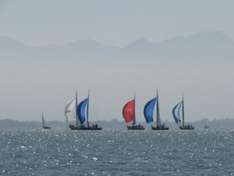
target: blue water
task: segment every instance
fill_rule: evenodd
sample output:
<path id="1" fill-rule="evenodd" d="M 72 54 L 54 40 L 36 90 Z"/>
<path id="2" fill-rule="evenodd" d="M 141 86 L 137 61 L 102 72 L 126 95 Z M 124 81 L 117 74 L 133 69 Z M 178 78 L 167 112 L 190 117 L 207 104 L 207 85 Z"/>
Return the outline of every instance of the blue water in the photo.
<path id="1" fill-rule="evenodd" d="M 39 176 L 76 175 L 107 175 L 105 176 L 117 175 L 121 176 L 126 175 L 138 176 L 147 175 L 176 175 L 180 176 L 187 175 L 215 175 L 219 176 L 228 175 L 234 175 L 234 132 L 228 131 L 211 132 L 207 131 L 165 131 L 161 132 L 155 131 L 100 131 L 96 132 L 92 131 L 48 131 L 33 130 L 29 131 L 0 131 L 0 175 L 24 176 L 33 175 Z"/>

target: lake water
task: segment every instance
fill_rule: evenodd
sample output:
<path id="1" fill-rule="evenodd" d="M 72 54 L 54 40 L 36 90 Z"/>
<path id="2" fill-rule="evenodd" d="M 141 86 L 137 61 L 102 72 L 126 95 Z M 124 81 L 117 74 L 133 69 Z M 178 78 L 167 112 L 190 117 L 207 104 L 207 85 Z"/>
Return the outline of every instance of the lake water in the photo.
<path id="1" fill-rule="evenodd" d="M 62 175 L 67 176 L 72 175 L 107 175 L 105 176 L 117 175 L 121 176 L 128 175 L 136 176 L 151 175 L 176 175 L 180 176 L 197 175 L 215 175 L 219 176 L 230 175 L 234 175 L 234 131 L 165 131 L 160 132 L 156 131 L 93 131 L 43 131 L 39 130 L 21 131 L 2 131 L 0 133 L 0 175 L 23 176 L 35 175 L 38 176 L 55 176 Z"/>

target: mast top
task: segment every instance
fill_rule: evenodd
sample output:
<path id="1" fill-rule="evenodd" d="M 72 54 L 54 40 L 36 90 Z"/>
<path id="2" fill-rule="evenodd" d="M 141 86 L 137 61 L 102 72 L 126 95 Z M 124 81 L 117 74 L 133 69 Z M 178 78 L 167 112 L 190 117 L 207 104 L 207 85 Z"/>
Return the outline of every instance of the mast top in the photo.
<path id="1" fill-rule="evenodd" d="M 158 94 L 158 89 L 157 87 L 156 93 L 157 99 L 159 95 Z"/>

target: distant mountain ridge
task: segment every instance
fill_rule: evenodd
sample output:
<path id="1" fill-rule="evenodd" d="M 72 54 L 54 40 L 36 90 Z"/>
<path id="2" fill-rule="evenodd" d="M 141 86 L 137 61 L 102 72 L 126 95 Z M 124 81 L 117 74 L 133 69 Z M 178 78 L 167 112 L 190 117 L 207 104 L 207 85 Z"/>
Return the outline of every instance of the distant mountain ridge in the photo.
<path id="1" fill-rule="evenodd" d="M 194 62 L 205 63 L 228 62 L 228 63 L 233 62 L 234 54 L 234 40 L 228 36 L 224 32 L 218 31 L 216 32 L 202 32 L 184 36 L 180 36 L 159 42 L 152 42 L 145 38 L 141 38 L 121 48 L 108 45 L 104 45 L 94 40 L 81 40 L 61 45 L 55 45 L 35 47 L 26 45 L 16 40 L 4 36 L 0 37 L 0 61 L 15 62 L 38 62 L 36 61 L 45 62 L 58 62 L 95 63 L 106 62 L 104 63 L 121 62 L 129 62 L 133 61 L 138 62 L 143 62 L 147 61 L 152 62 L 176 62 L 189 63 Z"/>

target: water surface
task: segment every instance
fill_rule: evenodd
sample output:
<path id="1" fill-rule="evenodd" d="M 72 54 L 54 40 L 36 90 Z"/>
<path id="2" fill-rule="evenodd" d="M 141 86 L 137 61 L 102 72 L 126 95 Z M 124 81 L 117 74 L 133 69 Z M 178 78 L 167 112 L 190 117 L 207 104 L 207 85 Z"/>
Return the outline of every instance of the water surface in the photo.
<path id="1" fill-rule="evenodd" d="M 76 175 L 104 175 L 108 176 L 115 175 L 130 175 L 134 176 L 151 175 L 176 175 L 180 176 L 187 175 L 234 175 L 234 132 L 228 131 L 165 131 L 161 132 L 155 131 L 100 131 L 96 132 L 92 131 L 43 131 L 39 130 L 21 131 L 5 131 L 0 131 L 0 175 L 23 176 L 33 175 L 37 176 Z"/>

